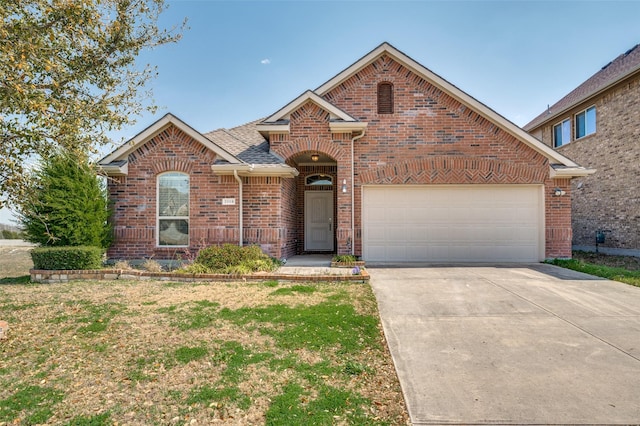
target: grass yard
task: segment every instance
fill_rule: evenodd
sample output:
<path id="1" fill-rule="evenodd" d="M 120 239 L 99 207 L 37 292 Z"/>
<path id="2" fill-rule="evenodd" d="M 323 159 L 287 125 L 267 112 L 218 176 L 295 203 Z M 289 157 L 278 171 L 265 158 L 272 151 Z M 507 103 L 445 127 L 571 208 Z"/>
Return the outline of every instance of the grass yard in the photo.
<path id="1" fill-rule="evenodd" d="M 620 282 L 640 287 L 640 258 L 629 256 L 619 256 L 588 252 L 574 251 L 572 259 L 556 259 L 550 262 L 555 265 Z"/>
<path id="2" fill-rule="evenodd" d="M 27 273 L 32 266 L 28 247 L 0 247 L 0 320 L 9 321 L 9 339 L 0 340 L 0 426 L 17 424 L 102 425 L 264 424 L 281 425 L 409 424 L 400 388 L 380 327 L 375 299 L 368 285 L 347 283 L 293 284 L 274 282 L 257 283 L 175 283 L 148 281 L 75 282 L 51 285 L 30 284 Z M 558 265 L 640 286 L 640 258 L 576 252 L 573 260 L 553 262 Z"/>
<path id="3" fill-rule="evenodd" d="M 361 284 L 210 283 L 204 284 L 145 281 L 78 282 L 51 285 L 9 284 L 5 279 L 0 286 L 0 319 L 9 322 L 9 340 L 0 340 L 0 425 L 27 424 L 85 425 L 146 424 L 244 424 L 293 425 L 364 424 L 408 424 L 408 419 L 396 374 L 381 331 L 375 299 L 369 286 Z"/>

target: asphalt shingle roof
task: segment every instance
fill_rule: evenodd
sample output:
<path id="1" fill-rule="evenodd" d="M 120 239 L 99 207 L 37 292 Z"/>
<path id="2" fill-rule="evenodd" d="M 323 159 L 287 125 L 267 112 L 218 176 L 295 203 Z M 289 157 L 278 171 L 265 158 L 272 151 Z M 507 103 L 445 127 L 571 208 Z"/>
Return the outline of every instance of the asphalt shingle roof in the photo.
<path id="1" fill-rule="evenodd" d="M 640 43 L 636 45 L 617 57 L 580 85 L 549 108 L 549 110 L 544 112 L 523 127 L 527 131 L 534 129 L 544 122 L 554 117 L 575 106 L 601 90 L 621 80 L 640 69 Z"/>
<path id="2" fill-rule="evenodd" d="M 269 153 L 269 147 L 268 143 L 258 131 L 256 125 L 264 119 L 260 119 L 229 129 L 218 129 L 203 135 L 242 161 L 251 164 L 263 166 L 276 165 L 280 165 L 284 163 L 277 157 Z"/>

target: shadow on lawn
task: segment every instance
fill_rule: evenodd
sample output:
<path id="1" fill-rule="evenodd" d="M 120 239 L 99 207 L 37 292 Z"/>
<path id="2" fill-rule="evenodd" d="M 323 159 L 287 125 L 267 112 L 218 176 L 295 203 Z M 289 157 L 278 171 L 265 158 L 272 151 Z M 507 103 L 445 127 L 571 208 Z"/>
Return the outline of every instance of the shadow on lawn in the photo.
<path id="1" fill-rule="evenodd" d="M 25 276 L 14 277 L 10 277 L 0 278 L 0 285 L 7 284 L 26 284 L 30 283 L 30 275 L 23 275 Z"/>

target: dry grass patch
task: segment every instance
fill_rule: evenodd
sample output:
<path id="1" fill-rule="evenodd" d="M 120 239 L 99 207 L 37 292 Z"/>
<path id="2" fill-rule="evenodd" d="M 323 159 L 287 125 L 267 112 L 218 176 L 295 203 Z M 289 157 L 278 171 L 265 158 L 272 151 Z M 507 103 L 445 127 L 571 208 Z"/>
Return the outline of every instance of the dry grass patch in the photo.
<path id="1" fill-rule="evenodd" d="M 29 269 L 33 268 L 33 263 L 30 254 L 32 247 L 20 246 L 0 246 L 0 280 L 9 277 L 22 277 L 29 274 Z"/>
<path id="2" fill-rule="evenodd" d="M 384 342 L 371 289 L 368 285 L 345 283 L 299 284 L 265 283 L 185 283 L 112 281 L 108 282 L 75 282 L 51 285 L 1 284 L 0 318 L 10 322 L 9 339 L 0 343 L 0 424 L 208 424 L 216 421 L 222 424 L 407 424 L 408 420 L 396 375 Z"/>

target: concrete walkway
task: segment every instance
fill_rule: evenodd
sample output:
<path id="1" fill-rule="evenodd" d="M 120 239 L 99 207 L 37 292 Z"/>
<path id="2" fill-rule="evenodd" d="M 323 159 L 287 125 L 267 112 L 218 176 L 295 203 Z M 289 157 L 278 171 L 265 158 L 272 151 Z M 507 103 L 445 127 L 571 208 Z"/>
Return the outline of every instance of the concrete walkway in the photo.
<path id="1" fill-rule="evenodd" d="M 413 425 L 445 424 L 640 424 L 640 288 L 601 279 L 549 265 L 503 266 L 368 268 L 379 306 L 385 332 L 407 403 Z"/>
<path id="2" fill-rule="evenodd" d="M 284 265 L 279 268 L 276 272 L 280 274 L 289 275 L 306 276 L 321 275 L 325 276 L 344 275 L 351 275 L 351 268 L 331 268 L 332 255 L 328 254 L 313 254 L 311 255 L 300 255 L 289 258 Z"/>

